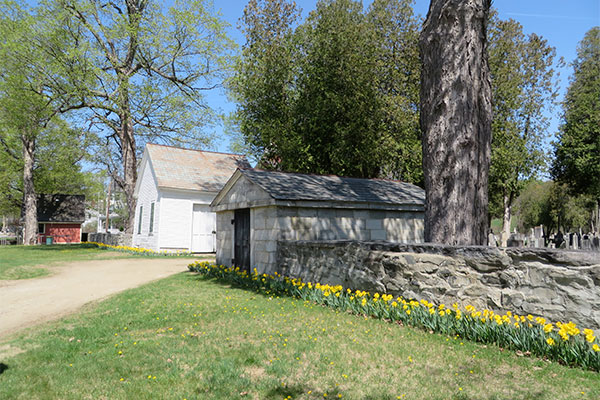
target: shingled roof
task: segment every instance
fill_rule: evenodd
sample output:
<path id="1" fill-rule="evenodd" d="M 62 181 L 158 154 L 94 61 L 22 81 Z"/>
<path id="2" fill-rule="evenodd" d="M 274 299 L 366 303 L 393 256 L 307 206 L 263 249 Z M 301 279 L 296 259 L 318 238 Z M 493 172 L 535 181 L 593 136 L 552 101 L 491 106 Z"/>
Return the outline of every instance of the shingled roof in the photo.
<path id="1" fill-rule="evenodd" d="M 245 157 L 241 155 L 195 150 L 152 144 L 147 144 L 146 149 L 156 177 L 158 186 L 164 188 L 187 190 L 194 190 L 210 192 L 219 192 L 237 168 L 250 168 L 249 164 Z"/>
<path id="2" fill-rule="evenodd" d="M 361 203 L 374 203 L 394 205 L 412 205 L 423 206 L 425 202 L 425 194 L 424 190 L 415 185 L 399 181 L 378 179 L 366 179 L 342 177 L 331 175 L 317 175 L 246 169 L 248 170 L 240 170 L 241 174 L 259 186 L 276 200 L 301 201 L 327 201 Z"/>
<path id="3" fill-rule="evenodd" d="M 37 211 L 37 216 L 38 222 L 52 222 L 75 223 L 83 223 L 85 219 L 85 195 L 43 194 L 38 196 Z"/>

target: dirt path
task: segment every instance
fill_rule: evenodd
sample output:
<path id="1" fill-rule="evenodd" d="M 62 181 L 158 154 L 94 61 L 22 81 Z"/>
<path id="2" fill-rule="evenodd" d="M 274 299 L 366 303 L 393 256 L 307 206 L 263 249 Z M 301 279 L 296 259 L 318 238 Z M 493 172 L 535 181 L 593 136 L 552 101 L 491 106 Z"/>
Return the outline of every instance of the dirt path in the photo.
<path id="1" fill-rule="evenodd" d="M 28 280 L 0 281 L 0 339 L 19 330 L 43 322 L 56 319 L 75 311 L 88 302 L 98 300 L 130 288 L 180 272 L 187 270 L 187 265 L 193 260 L 181 258 L 165 258 L 163 259 L 121 259 L 79 262 L 48 268 L 54 272 L 51 276 Z"/>

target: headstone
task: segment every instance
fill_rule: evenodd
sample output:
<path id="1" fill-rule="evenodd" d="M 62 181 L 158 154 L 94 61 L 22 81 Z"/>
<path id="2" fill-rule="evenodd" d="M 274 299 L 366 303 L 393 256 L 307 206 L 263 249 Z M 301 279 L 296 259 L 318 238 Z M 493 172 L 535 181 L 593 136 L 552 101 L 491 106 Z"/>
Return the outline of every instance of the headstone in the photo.
<path id="1" fill-rule="evenodd" d="M 523 247 L 525 241 L 515 238 L 512 237 L 508 239 L 507 244 L 508 247 Z"/>
<path id="2" fill-rule="evenodd" d="M 584 250 L 590 251 L 591 249 L 591 241 L 588 236 L 589 235 L 583 235 L 582 240 L 582 244 L 581 249 Z"/>
<path id="3" fill-rule="evenodd" d="M 559 232 L 554 236 L 554 247 L 556 248 L 560 248 L 561 246 L 565 241 L 564 242 L 564 237 L 561 231 L 557 231 Z"/>
<path id="4" fill-rule="evenodd" d="M 488 246 L 491 247 L 497 247 L 497 244 L 495 235 L 491 232 L 488 235 Z"/>

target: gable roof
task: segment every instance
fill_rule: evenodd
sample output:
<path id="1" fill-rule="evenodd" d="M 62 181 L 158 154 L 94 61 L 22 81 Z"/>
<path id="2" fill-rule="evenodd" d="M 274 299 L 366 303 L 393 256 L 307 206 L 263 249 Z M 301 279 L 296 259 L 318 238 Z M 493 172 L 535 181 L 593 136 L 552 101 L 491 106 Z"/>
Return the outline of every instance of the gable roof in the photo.
<path id="1" fill-rule="evenodd" d="M 241 170 L 242 174 L 261 187 L 273 198 L 279 200 L 308 200 L 331 201 L 342 201 L 368 203 L 403 204 L 424 204 L 425 198 L 424 190 L 414 185 L 398 181 L 378 179 L 368 179 L 341 177 L 333 175 L 318 175 L 280 172 L 248 169 L 250 170 Z"/>
<path id="2" fill-rule="evenodd" d="M 416 185 L 398 181 L 379 179 L 368 179 L 341 177 L 333 175 L 318 175 L 268 171 L 253 169 L 240 170 L 234 175 L 212 203 L 212 207 L 219 206 L 221 201 L 236 182 L 242 176 L 261 188 L 270 198 L 274 200 L 273 204 L 283 204 L 287 202 L 313 202 L 328 202 L 340 206 L 346 204 L 363 205 L 367 208 L 375 207 L 394 208 L 400 206 L 409 206 L 413 209 L 423 210 L 425 202 L 425 191 Z"/>
<path id="3" fill-rule="evenodd" d="M 195 150 L 152 144 L 147 144 L 145 150 L 155 175 L 158 187 L 164 188 L 186 190 L 193 190 L 209 192 L 219 192 L 237 168 L 251 168 L 245 157 L 241 155 Z M 142 163 L 142 168 L 146 167 Z"/>
<path id="4" fill-rule="evenodd" d="M 46 194 L 42 194 L 38 196 L 37 211 L 37 216 L 38 222 L 54 222 L 77 223 L 83 223 L 85 219 L 85 195 L 72 195 L 56 194 L 52 195 Z"/>

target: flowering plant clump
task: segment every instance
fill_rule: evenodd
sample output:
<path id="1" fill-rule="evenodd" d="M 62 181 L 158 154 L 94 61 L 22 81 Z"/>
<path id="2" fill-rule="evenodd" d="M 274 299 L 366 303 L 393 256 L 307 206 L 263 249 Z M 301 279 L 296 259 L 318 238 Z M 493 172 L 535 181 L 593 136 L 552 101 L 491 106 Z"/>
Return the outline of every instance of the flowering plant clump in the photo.
<path id="1" fill-rule="evenodd" d="M 127 252 L 135 254 L 139 254 L 151 256 L 189 256 L 192 254 L 189 252 L 180 251 L 176 252 L 169 252 L 165 251 L 157 252 L 153 250 L 149 249 L 133 247 L 125 246 L 115 246 L 97 242 L 84 242 L 87 244 L 91 244 L 103 249 L 109 249 L 119 251 Z"/>
<path id="2" fill-rule="evenodd" d="M 543 318 L 530 315 L 517 315 L 508 311 L 502 315 L 490 310 L 478 311 L 473 306 L 459 307 L 456 303 L 449 306 L 442 304 L 436 305 L 425 300 L 418 301 L 395 297 L 390 294 L 371 293 L 364 291 L 323 284 L 307 282 L 279 275 L 259 274 L 256 269 L 249 273 L 236 267 L 217 266 L 208 262 L 195 262 L 188 266 L 189 270 L 211 278 L 215 278 L 237 286 L 272 295 L 287 295 L 355 314 L 365 315 L 448 335 L 456 335 L 462 338 L 479 342 L 492 344 L 529 355 L 534 355 L 570 366 L 576 366 L 600 372 L 600 349 L 593 331 L 588 329 L 580 330 L 573 322 L 565 323 L 551 323 Z"/>

